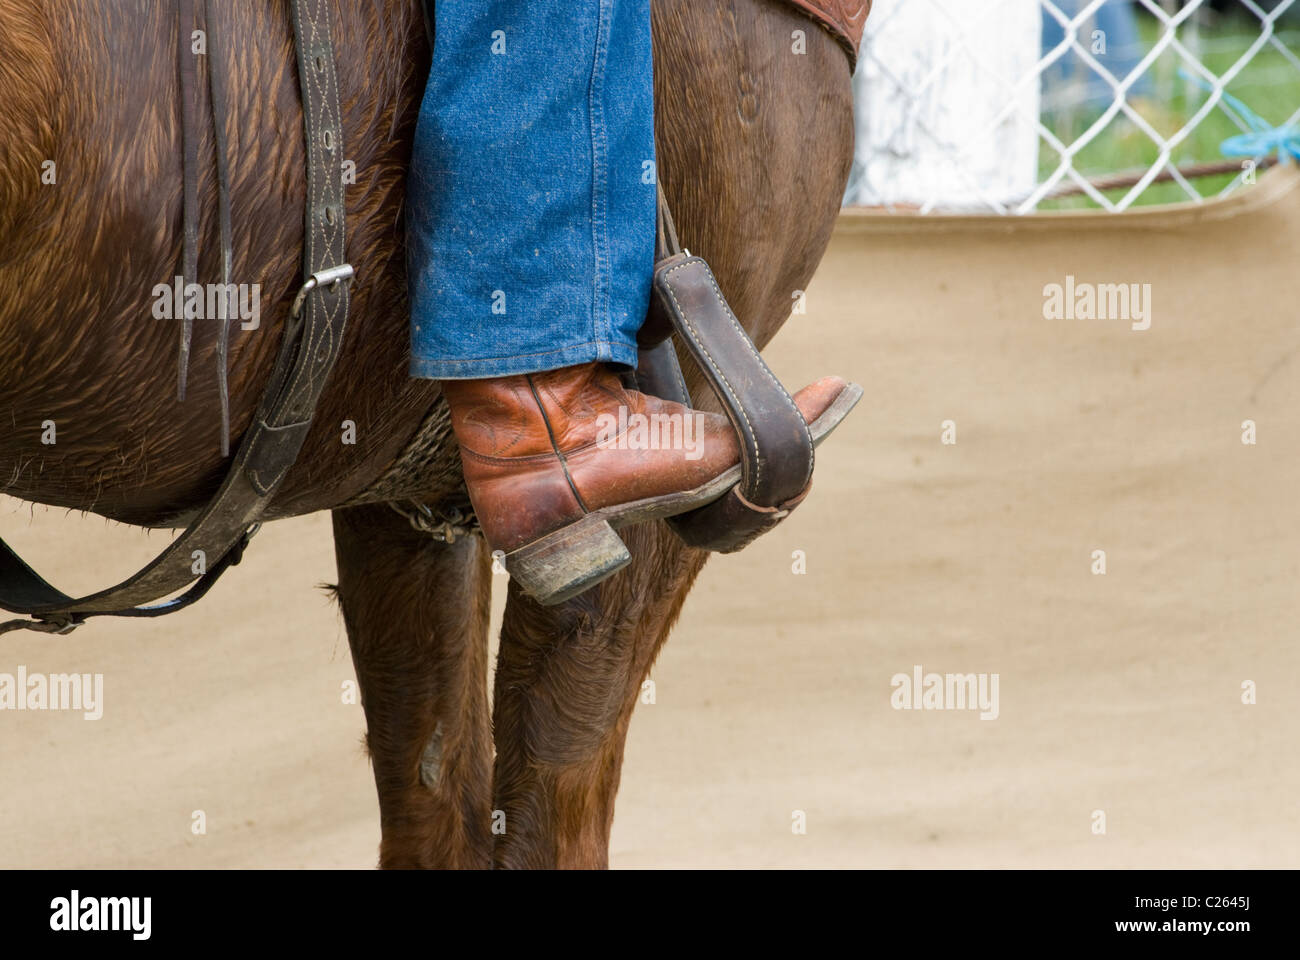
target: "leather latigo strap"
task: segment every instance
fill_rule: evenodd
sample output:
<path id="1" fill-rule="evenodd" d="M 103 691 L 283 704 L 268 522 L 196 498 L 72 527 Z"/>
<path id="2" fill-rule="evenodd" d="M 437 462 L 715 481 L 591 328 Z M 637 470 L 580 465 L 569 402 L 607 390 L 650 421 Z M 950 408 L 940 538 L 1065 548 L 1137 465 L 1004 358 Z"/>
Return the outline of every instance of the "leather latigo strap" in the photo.
<path id="1" fill-rule="evenodd" d="M 342 346 L 349 302 L 347 282 L 353 270 L 345 261 L 345 223 L 341 172 L 342 126 L 330 24 L 331 0 L 293 0 L 292 6 L 307 148 L 307 206 L 305 218 L 304 284 L 292 306 L 277 360 L 253 424 L 246 432 L 222 487 L 189 527 L 150 564 L 128 580 L 98 593 L 75 599 L 57 590 L 33 571 L 0 540 L 0 607 L 39 618 L 0 624 L 0 632 L 23 628 L 65 633 L 92 615 L 151 617 L 176 611 L 200 598 L 229 566 L 237 563 L 262 514 L 300 451 L 317 402 Z M 196 551 L 206 557 L 206 573 L 196 565 Z M 188 587 L 184 595 L 159 603 L 154 602 Z"/>
<path id="2" fill-rule="evenodd" d="M 860 48 L 865 24 L 871 10 L 872 0 L 787 0 L 795 7 L 813 18 L 829 30 L 845 47 L 850 56 L 851 64 L 855 65 Z"/>

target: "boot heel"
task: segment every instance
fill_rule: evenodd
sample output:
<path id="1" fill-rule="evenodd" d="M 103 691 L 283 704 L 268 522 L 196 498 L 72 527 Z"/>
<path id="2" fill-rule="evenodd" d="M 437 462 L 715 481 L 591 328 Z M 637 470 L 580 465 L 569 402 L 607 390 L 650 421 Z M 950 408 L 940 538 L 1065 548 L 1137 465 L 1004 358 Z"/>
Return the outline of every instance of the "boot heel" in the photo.
<path id="1" fill-rule="evenodd" d="M 590 515 L 505 555 L 506 566 L 511 578 L 517 581 L 523 591 L 543 605 L 558 604 L 590 588 L 630 563 L 631 556 L 624 544 L 607 520 Z"/>

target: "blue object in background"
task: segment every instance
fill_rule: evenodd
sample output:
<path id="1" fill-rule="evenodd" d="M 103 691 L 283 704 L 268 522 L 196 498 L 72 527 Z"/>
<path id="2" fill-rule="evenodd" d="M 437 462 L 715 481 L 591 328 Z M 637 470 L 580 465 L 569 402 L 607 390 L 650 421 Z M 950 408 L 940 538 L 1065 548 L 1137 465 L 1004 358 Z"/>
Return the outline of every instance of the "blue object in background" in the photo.
<path id="1" fill-rule="evenodd" d="M 1108 0 L 1078 28 L 1078 43 L 1120 83 L 1136 67 L 1144 53 L 1138 31 L 1134 0 Z M 1059 92 L 1074 80 L 1084 79 L 1082 100 L 1073 101 L 1070 106 L 1086 106 L 1104 109 L 1114 101 L 1115 93 L 1110 83 L 1072 48 L 1042 73 L 1045 106 L 1052 106 Z M 1064 41 L 1066 31 L 1053 15 L 1044 10 L 1042 17 L 1042 54 L 1047 55 Z M 1086 7 L 1088 0 L 1053 0 L 1061 13 L 1073 19 Z M 1139 95 L 1150 94 L 1150 74 L 1144 74 L 1129 90 Z M 1105 43 L 1105 53 L 1092 53 L 1094 31 L 1102 31 Z"/>

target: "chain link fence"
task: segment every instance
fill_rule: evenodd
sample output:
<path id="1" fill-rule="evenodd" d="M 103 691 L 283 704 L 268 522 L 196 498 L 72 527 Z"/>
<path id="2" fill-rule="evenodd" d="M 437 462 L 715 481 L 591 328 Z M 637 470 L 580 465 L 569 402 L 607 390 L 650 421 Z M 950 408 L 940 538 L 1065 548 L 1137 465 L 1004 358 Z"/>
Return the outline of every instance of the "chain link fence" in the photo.
<path id="1" fill-rule="evenodd" d="M 875 0 L 855 78 L 857 149 L 845 203 L 914 213 L 949 212 L 1018 214 L 1077 206 L 1121 212 L 1137 204 L 1205 201 L 1253 181 L 1259 168 L 1300 157 L 1300 0 Z"/>

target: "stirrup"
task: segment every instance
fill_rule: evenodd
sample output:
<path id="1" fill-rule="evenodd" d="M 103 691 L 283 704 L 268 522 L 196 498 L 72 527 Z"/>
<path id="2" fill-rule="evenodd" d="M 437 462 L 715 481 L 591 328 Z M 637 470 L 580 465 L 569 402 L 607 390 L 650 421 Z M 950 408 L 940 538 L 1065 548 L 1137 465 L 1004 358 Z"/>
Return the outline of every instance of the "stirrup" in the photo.
<path id="1" fill-rule="evenodd" d="M 638 338 L 641 349 L 634 379 L 637 389 L 690 406 L 690 400 L 673 344 L 674 333 L 695 361 L 739 435 L 743 480 L 725 496 L 707 505 L 669 519 L 670 526 L 687 545 L 722 553 L 737 552 L 784 520 L 807 496 L 812 482 L 815 446 L 833 431 L 863 396 L 862 388 L 851 382 L 813 425 L 807 424 L 787 391 L 764 362 L 751 338 L 735 317 L 706 261 L 681 248 L 661 186 L 658 192 L 658 224 L 652 305 Z"/>

